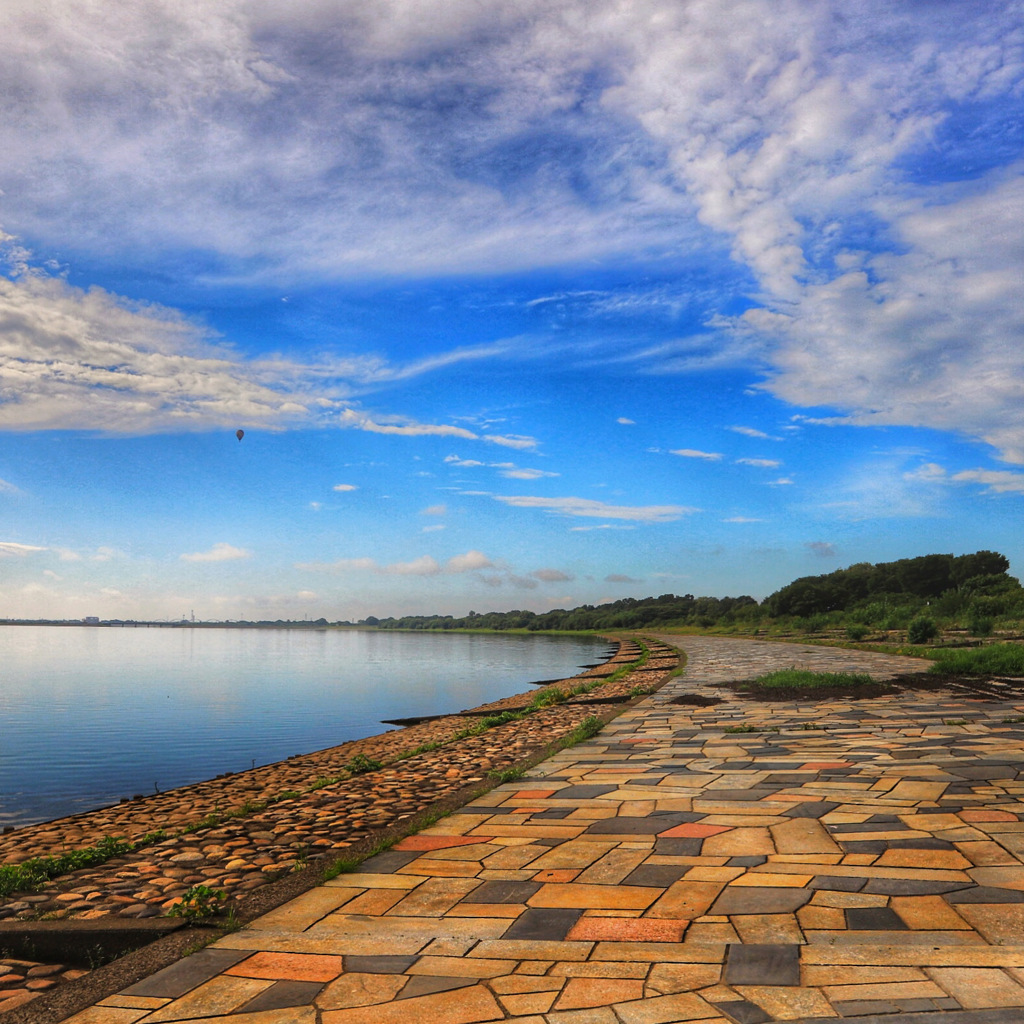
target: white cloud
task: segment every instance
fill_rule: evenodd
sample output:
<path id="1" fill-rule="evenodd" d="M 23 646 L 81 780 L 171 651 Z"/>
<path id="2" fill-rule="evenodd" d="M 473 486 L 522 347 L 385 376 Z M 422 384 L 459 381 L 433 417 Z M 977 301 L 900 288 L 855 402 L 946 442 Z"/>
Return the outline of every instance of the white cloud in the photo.
<path id="1" fill-rule="evenodd" d="M 423 526 L 420 532 L 424 533 L 444 531 L 446 528 L 445 524 L 441 523 Z"/>
<path id="2" fill-rule="evenodd" d="M 457 456 L 450 455 L 445 457 L 444 462 L 461 468 L 481 467 L 485 463 L 475 460 L 463 459 Z"/>
<path id="3" fill-rule="evenodd" d="M 448 572 L 460 573 L 479 570 L 492 567 L 494 563 L 481 552 L 476 550 L 471 550 L 461 555 L 454 556 L 448 560 L 446 567 Z"/>
<path id="4" fill-rule="evenodd" d="M 621 425 L 635 425 L 635 421 L 629 418 L 625 417 L 620 417 L 615 421 Z"/>
<path id="5" fill-rule="evenodd" d="M 431 436 L 444 436 L 455 437 L 471 440 L 479 440 L 505 447 L 520 449 L 531 449 L 536 447 L 538 442 L 533 438 L 523 436 L 481 435 L 465 428 L 449 424 L 427 424 L 415 422 L 406 417 L 392 416 L 386 417 L 388 422 L 374 419 L 349 407 L 343 410 L 339 418 L 339 424 L 344 427 L 353 428 L 375 433 L 410 437 Z M 449 456 L 445 461 L 452 461 Z M 457 466 L 463 463 L 456 461 Z"/>
<path id="6" fill-rule="evenodd" d="M 213 545 L 209 551 L 186 554 L 180 555 L 180 560 L 187 562 L 198 563 L 232 561 L 250 558 L 252 553 L 248 550 L 236 547 L 224 542 L 220 542 Z"/>
<path id="7" fill-rule="evenodd" d="M 423 509 L 420 512 L 421 515 L 437 516 L 443 516 L 447 514 L 447 506 L 442 503 L 440 504 L 436 504 Z"/>
<path id="8" fill-rule="evenodd" d="M 743 426 L 731 426 L 726 429 L 746 436 L 761 439 L 769 439 L 769 435 L 766 433 L 757 429 Z"/>
<path id="9" fill-rule="evenodd" d="M 441 572 L 441 567 L 434 558 L 428 555 L 424 555 L 412 561 L 403 563 L 396 563 L 383 567 L 379 571 L 388 574 L 403 575 L 426 576 L 436 575 Z"/>
<path id="10" fill-rule="evenodd" d="M 723 519 L 722 521 L 728 523 L 736 523 L 740 524 L 745 523 L 751 523 L 764 522 L 764 519 L 757 518 L 738 516 Z"/>
<path id="11" fill-rule="evenodd" d="M 548 583 L 553 582 L 564 582 L 573 580 L 574 577 L 560 570 L 548 568 L 542 568 L 529 573 L 530 576 L 542 582 Z"/>
<path id="12" fill-rule="evenodd" d="M 782 477 L 770 482 L 769 486 L 783 486 L 792 485 L 795 481 L 789 477 Z"/>
<path id="13" fill-rule="evenodd" d="M 28 545 L 13 542 L 0 542 L 0 557 L 23 557 L 48 550 L 44 547 Z"/>
<path id="14" fill-rule="evenodd" d="M 4 494 L 19 495 L 23 493 L 17 486 L 5 480 L 0 479 L 0 494 Z"/>
<path id="15" fill-rule="evenodd" d="M 501 471 L 500 475 L 504 477 L 512 479 L 533 480 L 544 478 L 558 477 L 560 474 L 556 472 L 537 470 L 539 469 L 517 468 L 515 469 L 508 469 Z"/>
<path id="16" fill-rule="evenodd" d="M 737 464 L 746 465 L 762 468 L 777 468 L 782 464 L 779 460 L 748 458 L 742 458 L 735 460 Z"/>
<path id="17" fill-rule="evenodd" d="M 987 486 L 992 493 L 1015 493 L 1024 494 L 1024 473 L 1019 473 L 978 469 L 959 472 L 952 475 L 949 479 L 958 483 L 975 483 Z"/>
<path id="18" fill-rule="evenodd" d="M 557 515 L 624 520 L 653 523 L 674 521 L 684 515 L 700 511 L 694 508 L 674 505 L 648 506 L 617 506 L 595 500 L 576 497 L 551 498 L 528 496 L 495 496 L 494 499 L 519 508 L 535 508 Z"/>
<path id="19" fill-rule="evenodd" d="M 712 461 L 719 461 L 722 457 L 721 453 L 707 452 L 695 449 L 675 449 L 670 453 L 681 457 L 702 459 Z"/>
<path id="20" fill-rule="evenodd" d="M 358 489 L 358 485 L 348 484 L 338 484 L 333 486 L 333 490 L 337 492 L 350 492 Z"/>
<path id="21" fill-rule="evenodd" d="M 624 574 L 609 574 L 604 579 L 605 582 L 618 583 L 638 584 L 643 582 L 643 580 L 634 578 Z"/>

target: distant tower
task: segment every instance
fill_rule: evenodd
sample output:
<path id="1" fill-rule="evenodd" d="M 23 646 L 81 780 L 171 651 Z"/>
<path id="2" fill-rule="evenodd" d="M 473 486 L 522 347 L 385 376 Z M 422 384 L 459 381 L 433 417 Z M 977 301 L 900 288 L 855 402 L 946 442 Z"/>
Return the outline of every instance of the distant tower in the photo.
<path id="1" fill-rule="evenodd" d="M 195 617 L 194 610 L 191 610 L 191 621 L 194 625 L 195 619 Z"/>

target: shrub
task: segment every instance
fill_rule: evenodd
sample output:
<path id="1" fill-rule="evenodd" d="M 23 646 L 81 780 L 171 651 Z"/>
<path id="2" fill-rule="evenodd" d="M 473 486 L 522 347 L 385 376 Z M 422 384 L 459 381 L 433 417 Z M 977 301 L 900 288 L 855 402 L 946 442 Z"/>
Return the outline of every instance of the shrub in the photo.
<path id="1" fill-rule="evenodd" d="M 1024 645 L 1015 643 L 1004 643 L 968 650 L 944 651 L 929 671 L 937 673 L 985 675 L 1024 676 Z"/>
<path id="2" fill-rule="evenodd" d="M 911 621 L 908 626 L 908 641 L 912 644 L 921 644 L 926 643 L 936 637 L 939 632 L 935 623 L 932 619 L 925 616 L 919 616 Z"/>
<path id="3" fill-rule="evenodd" d="M 854 624 L 846 627 L 846 634 L 849 640 L 857 642 L 864 639 L 870 631 L 868 627 L 862 624 Z"/>
<path id="4" fill-rule="evenodd" d="M 972 615 L 968 623 L 968 630 L 972 636 L 979 637 L 987 637 L 993 632 L 994 622 L 992 618 L 981 616 L 976 614 Z"/>

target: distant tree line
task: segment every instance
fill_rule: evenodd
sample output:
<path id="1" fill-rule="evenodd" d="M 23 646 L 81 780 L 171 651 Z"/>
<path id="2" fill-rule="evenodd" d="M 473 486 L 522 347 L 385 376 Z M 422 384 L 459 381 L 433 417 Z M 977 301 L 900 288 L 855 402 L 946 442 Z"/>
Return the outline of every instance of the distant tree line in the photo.
<path id="1" fill-rule="evenodd" d="M 949 625 L 959 623 L 979 636 L 991 631 L 994 621 L 1004 618 L 1024 619 L 1024 590 L 1017 579 L 1008 575 L 1009 560 L 1000 553 L 985 550 L 966 555 L 934 554 L 879 564 L 861 563 L 823 575 L 798 578 L 759 602 L 749 596 L 715 598 L 671 594 L 537 613 L 525 610 L 481 613 L 472 610 L 467 616 L 433 615 L 378 618 L 370 616 L 359 623 L 384 629 L 599 630 L 633 629 L 659 626 L 744 627 L 783 622 L 812 631 L 832 625 L 856 624 L 881 629 L 903 629 L 914 619 L 929 615 Z"/>

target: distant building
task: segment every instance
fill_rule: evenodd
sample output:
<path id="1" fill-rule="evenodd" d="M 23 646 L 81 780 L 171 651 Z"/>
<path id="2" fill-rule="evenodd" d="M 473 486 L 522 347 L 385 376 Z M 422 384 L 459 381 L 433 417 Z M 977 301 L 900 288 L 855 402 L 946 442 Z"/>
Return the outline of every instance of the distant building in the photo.
<path id="1" fill-rule="evenodd" d="M 99 625 L 100 621 L 99 616 L 87 616 L 83 618 L 83 623 L 87 625 Z"/>

